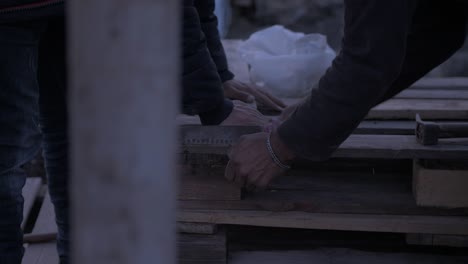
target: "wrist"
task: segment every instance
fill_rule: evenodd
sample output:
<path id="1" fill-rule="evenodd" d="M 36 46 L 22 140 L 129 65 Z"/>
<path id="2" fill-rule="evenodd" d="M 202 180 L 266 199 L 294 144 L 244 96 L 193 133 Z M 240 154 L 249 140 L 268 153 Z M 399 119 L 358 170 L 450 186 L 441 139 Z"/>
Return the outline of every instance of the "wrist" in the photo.
<path id="1" fill-rule="evenodd" d="M 271 144 L 274 151 L 280 160 L 282 162 L 286 164 L 291 164 L 294 159 L 296 156 L 293 151 L 289 149 L 289 147 L 285 144 L 283 142 L 279 136 L 276 130 L 275 130 L 271 132 Z"/>
<path id="2" fill-rule="evenodd" d="M 218 125 L 224 121 L 232 112 L 234 107 L 232 101 L 231 101 L 227 99 L 223 99 L 222 103 L 215 108 L 210 110 L 210 111 L 198 114 L 203 125 Z"/>

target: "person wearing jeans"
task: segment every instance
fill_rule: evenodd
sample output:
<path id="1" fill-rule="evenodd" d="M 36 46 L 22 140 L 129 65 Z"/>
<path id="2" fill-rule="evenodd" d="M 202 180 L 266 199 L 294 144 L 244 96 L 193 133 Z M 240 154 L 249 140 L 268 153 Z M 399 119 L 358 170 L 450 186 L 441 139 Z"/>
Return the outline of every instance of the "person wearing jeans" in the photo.
<path id="1" fill-rule="evenodd" d="M 0 2 L 0 264 L 20 264 L 24 253 L 21 226 L 23 211 L 22 189 L 25 184 L 26 176 L 22 166 L 30 160 L 42 149 L 46 167 L 50 195 L 55 211 L 58 228 L 57 246 L 61 264 L 68 264 L 70 235 L 69 218 L 68 181 L 69 168 L 68 162 L 67 77 L 66 48 L 66 32 L 63 0 L 5 0 Z M 263 92 L 233 79 L 234 75 L 229 72 L 223 48 L 216 27 L 217 21 L 214 15 L 214 1 L 202 0 L 195 2 L 186 0 L 181 8 L 183 12 L 183 95 L 181 99 L 184 113 L 199 116 L 204 125 L 221 125 L 258 124 L 268 122 L 259 112 L 245 104 L 233 103 L 228 98 L 250 101 L 254 98 L 273 108 L 281 109 L 284 105 L 278 100 Z"/>
<path id="2" fill-rule="evenodd" d="M 23 210 L 22 190 L 27 176 L 21 166 L 27 162 L 35 156 L 42 146 L 48 178 L 49 190 L 55 209 L 59 231 L 57 246 L 63 264 L 68 256 L 69 233 L 68 222 L 68 201 L 67 197 L 68 189 L 68 158 L 66 90 L 65 39 L 64 16 L 50 16 L 49 18 L 37 20 L 33 23 L 24 21 L 0 24 L 0 264 L 20 263 L 23 254 L 21 226 Z"/>

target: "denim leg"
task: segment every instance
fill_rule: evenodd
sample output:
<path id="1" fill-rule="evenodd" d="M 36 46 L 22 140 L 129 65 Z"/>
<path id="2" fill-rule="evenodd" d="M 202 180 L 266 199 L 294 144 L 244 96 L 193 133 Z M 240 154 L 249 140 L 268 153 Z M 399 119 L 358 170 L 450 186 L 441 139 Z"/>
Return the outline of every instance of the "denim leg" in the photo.
<path id="1" fill-rule="evenodd" d="M 23 205 L 22 189 L 25 183 L 25 172 L 19 167 L 34 157 L 40 147 L 41 137 L 38 130 L 38 105 L 37 60 L 38 53 L 37 46 L 41 29 L 40 22 L 33 25 L 23 24 L 0 24 L 0 264 L 20 264 L 23 253 L 21 228 Z"/>
<path id="2" fill-rule="evenodd" d="M 25 173 L 20 168 L 16 168 L 0 175 L 0 263 L 5 264 L 17 264 L 21 263 L 23 253 L 22 240 L 22 232 L 20 227 L 23 217 L 23 199 L 21 191 L 25 183 Z"/>
<path id="3" fill-rule="evenodd" d="M 69 249 L 69 226 L 68 157 L 68 143 L 66 93 L 66 76 L 64 18 L 56 18 L 58 19 L 49 20 L 47 28 L 42 37 L 39 47 L 39 62 L 38 77 L 40 89 L 40 122 L 41 130 L 44 138 L 43 145 L 45 162 L 51 199 L 55 209 L 56 221 L 59 231 L 57 245 L 59 255 L 62 264 L 68 263 Z"/>

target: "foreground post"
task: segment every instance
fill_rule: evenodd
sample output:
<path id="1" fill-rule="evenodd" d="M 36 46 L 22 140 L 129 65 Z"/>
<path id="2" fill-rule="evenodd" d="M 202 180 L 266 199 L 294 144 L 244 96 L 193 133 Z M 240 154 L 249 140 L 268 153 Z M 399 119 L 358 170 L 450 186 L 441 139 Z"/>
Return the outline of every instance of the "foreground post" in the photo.
<path id="1" fill-rule="evenodd" d="M 73 238 L 72 247 L 73 263 L 104 264 L 175 263 L 175 167 L 176 131 L 175 118 L 178 107 L 179 10 L 179 1 L 147 0 L 118 1 L 112 0 L 70 0 L 68 4 L 70 77 L 69 100 L 70 104 L 72 216 Z"/>

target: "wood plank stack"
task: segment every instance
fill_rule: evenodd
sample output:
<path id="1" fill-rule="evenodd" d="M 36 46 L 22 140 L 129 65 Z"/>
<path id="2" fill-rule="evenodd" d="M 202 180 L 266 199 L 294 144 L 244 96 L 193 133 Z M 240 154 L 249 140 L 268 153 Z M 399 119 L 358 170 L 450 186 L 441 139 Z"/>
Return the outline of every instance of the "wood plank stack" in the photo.
<path id="1" fill-rule="evenodd" d="M 427 120 L 468 122 L 468 78 L 441 78 L 437 79 L 423 79 L 394 98 L 374 108 L 349 139 L 343 143 L 330 161 L 321 163 L 301 161 L 284 177 L 276 180 L 265 192 L 248 193 L 223 180 L 224 168 L 227 161 L 226 154 L 230 145 L 192 145 L 183 147 L 182 177 L 179 195 L 179 221 L 223 225 L 237 225 L 308 229 L 384 232 L 407 234 L 407 242 L 411 244 L 457 246 L 465 246 L 468 235 L 468 192 L 466 188 L 468 181 L 468 138 L 441 140 L 437 146 L 422 146 L 417 142 L 414 134 L 415 124 L 414 117 L 418 113 Z M 226 41 L 225 44 L 231 68 L 240 80 L 249 81 L 248 68 L 237 56 L 236 51 L 239 41 Z M 179 119 L 180 124 L 193 125 L 182 130 L 197 129 L 198 120 L 184 116 Z"/>

